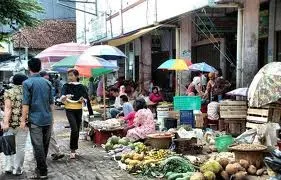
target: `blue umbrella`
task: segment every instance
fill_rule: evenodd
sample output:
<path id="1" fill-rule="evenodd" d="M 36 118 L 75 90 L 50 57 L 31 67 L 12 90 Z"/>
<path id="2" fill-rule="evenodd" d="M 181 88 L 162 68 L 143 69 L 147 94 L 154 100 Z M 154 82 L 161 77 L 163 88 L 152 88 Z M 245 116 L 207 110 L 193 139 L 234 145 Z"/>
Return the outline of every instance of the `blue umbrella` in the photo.
<path id="1" fill-rule="evenodd" d="M 209 65 L 204 62 L 200 63 L 197 63 L 193 64 L 190 66 L 189 67 L 190 70 L 195 71 L 210 72 L 216 72 L 217 70 L 213 67 Z"/>

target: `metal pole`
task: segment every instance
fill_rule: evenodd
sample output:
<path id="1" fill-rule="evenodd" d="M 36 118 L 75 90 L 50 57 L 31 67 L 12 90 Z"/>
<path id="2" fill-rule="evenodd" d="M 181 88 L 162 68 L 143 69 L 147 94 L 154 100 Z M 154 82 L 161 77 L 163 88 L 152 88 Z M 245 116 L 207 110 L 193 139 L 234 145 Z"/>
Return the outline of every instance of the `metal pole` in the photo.
<path id="1" fill-rule="evenodd" d="M 28 47 L 25 47 L 25 60 L 28 60 Z"/>
<path id="2" fill-rule="evenodd" d="M 120 5 L 121 3 L 120 8 L 120 12 L 119 12 L 121 23 L 121 33 L 123 36 L 123 16 L 122 12 L 123 6 L 123 0 L 120 0 Z"/>
<path id="3" fill-rule="evenodd" d="M 243 12 L 242 8 L 238 8 L 238 15 L 237 20 L 238 18 L 237 25 L 237 55 L 236 78 L 236 86 L 237 88 L 241 87 L 242 83 L 242 50 L 243 32 Z"/>
<path id="4" fill-rule="evenodd" d="M 180 56 L 180 29 L 178 28 L 177 27 L 175 31 L 176 33 L 176 58 L 177 60 Z M 176 95 L 179 95 L 180 94 L 180 90 L 179 85 L 180 87 L 179 78 L 179 74 L 176 70 Z"/>
<path id="5" fill-rule="evenodd" d="M 104 119 L 105 121 L 107 116 L 106 109 L 106 96 L 105 87 L 106 89 L 105 82 L 105 75 L 102 76 L 103 84 L 103 103 L 104 107 L 103 111 L 104 115 Z"/>

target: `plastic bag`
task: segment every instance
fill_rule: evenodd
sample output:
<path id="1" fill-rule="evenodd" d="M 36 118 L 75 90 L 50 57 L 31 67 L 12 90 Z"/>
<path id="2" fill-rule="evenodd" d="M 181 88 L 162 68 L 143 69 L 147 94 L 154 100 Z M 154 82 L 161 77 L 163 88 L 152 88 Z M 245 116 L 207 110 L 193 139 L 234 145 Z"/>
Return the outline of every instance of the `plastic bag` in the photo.
<path id="1" fill-rule="evenodd" d="M 256 135 L 257 135 L 257 130 L 255 129 L 251 129 L 249 130 L 248 130 L 243 133 L 236 138 L 235 137 L 235 142 L 242 143 L 252 144 L 254 140 Z"/>
<path id="2" fill-rule="evenodd" d="M 2 152 L 6 155 L 12 155 L 16 153 L 15 135 L 4 135 L 6 136 L 1 136 L 0 139 L 0 153 Z"/>

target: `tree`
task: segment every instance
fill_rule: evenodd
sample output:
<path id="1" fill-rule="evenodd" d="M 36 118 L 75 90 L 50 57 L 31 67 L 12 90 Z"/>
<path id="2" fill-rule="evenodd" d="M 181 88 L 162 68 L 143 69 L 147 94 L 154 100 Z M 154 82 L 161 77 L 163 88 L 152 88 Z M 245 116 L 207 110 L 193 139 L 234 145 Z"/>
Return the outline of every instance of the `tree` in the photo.
<path id="1" fill-rule="evenodd" d="M 19 28 L 26 26 L 33 26 L 40 22 L 37 18 L 36 19 L 33 15 L 37 13 L 42 13 L 44 9 L 41 6 L 37 1 L 38 0 L 0 0 L 0 26 L 3 25 L 10 25 L 10 27 L 15 28 L 15 26 Z M 2 32 L 0 32 L 0 42 L 7 39 L 5 38 L 9 35 Z"/>

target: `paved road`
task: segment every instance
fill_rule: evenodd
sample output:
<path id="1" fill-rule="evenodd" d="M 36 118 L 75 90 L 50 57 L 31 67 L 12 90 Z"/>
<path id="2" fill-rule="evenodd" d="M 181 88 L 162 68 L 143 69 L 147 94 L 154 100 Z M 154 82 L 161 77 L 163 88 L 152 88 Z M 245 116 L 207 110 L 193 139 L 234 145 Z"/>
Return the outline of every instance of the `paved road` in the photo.
<path id="1" fill-rule="evenodd" d="M 117 163 L 109 159 L 106 155 L 102 148 L 93 148 L 93 143 L 89 141 L 84 141 L 80 140 L 79 145 L 79 151 L 78 149 L 79 156 L 77 160 L 73 160 L 69 159 L 69 146 L 68 148 L 69 140 L 69 135 L 70 129 L 64 127 L 69 124 L 68 123 L 65 116 L 64 111 L 56 110 L 54 114 L 55 118 L 55 132 L 57 139 L 62 151 L 68 155 L 61 160 L 57 161 L 52 161 L 50 157 L 48 159 L 49 179 L 54 180 L 74 180 L 78 179 L 83 180 L 93 180 L 97 179 L 102 180 L 124 180 L 137 179 L 124 171 L 122 171 L 118 168 Z M 35 164 L 32 153 L 32 147 L 29 139 L 26 145 L 26 156 L 24 166 L 25 173 L 21 176 L 16 177 L 9 175 L 5 175 L 3 171 L 4 161 L 4 157 L 2 153 L 0 156 L 0 180 L 21 179 L 28 179 L 32 174 L 35 167 Z"/>

